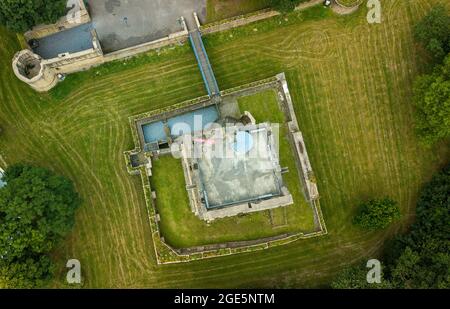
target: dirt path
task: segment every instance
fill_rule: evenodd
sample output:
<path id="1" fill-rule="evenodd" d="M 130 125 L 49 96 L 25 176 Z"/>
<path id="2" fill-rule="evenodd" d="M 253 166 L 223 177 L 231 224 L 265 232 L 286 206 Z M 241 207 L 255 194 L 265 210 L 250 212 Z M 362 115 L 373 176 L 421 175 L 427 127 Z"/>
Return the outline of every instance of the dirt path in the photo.
<path id="1" fill-rule="evenodd" d="M 334 1 L 331 7 L 334 12 L 340 15 L 347 15 L 353 13 L 358 10 L 360 6 L 362 3 L 362 1 L 361 1 L 357 4 L 356 4 L 352 7 L 347 7 L 340 5 Z"/>
<path id="2" fill-rule="evenodd" d="M 300 10 L 304 10 L 306 9 L 314 6 L 323 3 L 323 0 L 312 0 L 298 5 L 298 6 L 294 9 L 298 11 Z"/>

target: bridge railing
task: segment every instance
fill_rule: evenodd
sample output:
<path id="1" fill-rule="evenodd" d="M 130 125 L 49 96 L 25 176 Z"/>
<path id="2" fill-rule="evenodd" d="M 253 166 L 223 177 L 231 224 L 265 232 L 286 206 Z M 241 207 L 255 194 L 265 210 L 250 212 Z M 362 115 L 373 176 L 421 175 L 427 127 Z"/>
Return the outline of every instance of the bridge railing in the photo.
<path id="1" fill-rule="evenodd" d="M 199 31 L 194 31 L 189 34 L 189 38 L 202 75 L 207 91 L 210 96 L 219 95 L 220 91 L 213 71 L 205 48 Z M 201 56 L 204 55 L 204 60 L 206 67 L 204 67 Z M 196 36 L 196 38 L 193 37 Z"/>

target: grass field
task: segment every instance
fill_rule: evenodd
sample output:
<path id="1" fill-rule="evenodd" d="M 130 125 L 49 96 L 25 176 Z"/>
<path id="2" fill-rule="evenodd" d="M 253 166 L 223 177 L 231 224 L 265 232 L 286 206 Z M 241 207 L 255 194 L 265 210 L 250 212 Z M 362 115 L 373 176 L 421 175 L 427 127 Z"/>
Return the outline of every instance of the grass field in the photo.
<path id="1" fill-rule="evenodd" d="M 248 111 L 253 115 L 257 123 L 264 122 L 269 122 L 280 125 L 279 130 L 279 148 L 280 164 L 282 168 L 288 167 L 289 172 L 283 175 L 283 180 L 293 198 L 294 202 L 293 206 L 289 207 L 282 211 L 278 210 L 274 212 L 279 220 L 284 220 L 283 215 L 286 214 L 286 222 L 288 226 L 282 229 L 291 232 L 312 232 L 314 228 L 314 219 L 312 207 L 306 201 L 303 192 L 302 184 L 300 182 L 300 176 L 295 161 L 294 152 L 288 138 L 288 129 L 284 115 L 280 108 L 277 99 L 277 93 L 273 90 L 268 90 L 254 95 L 241 98 L 238 101 L 241 112 Z"/>
<path id="2" fill-rule="evenodd" d="M 240 15 L 249 13 L 266 8 L 267 8 L 269 4 L 269 0 L 207 0 L 207 21 L 210 22 L 216 21 Z"/>
<path id="3" fill-rule="evenodd" d="M 317 175 L 322 207 L 329 234 L 323 237 L 301 241 L 259 252 L 176 265 L 156 266 L 140 178 L 127 175 L 122 153 L 133 146 L 127 117 L 152 109 L 169 105 L 204 94 L 203 86 L 194 55 L 187 49 L 172 51 L 177 57 L 153 56 L 154 60 L 130 66 L 116 66 L 95 76 L 96 69 L 73 78 L 74 82 L 57 96 L 38 95 L 13 76 L 10 60 L 19 47 L 16 35 L 0 29 L 0 152 L 7 163 L 26 161 L 47 167 L 72 179 L 84 202 L 77 215 L 75 228 L 64 244 L 55 252 L 54 259 L 61 272 L 52 286 L 59 286 L 65 277 L 65 262 L 72 257 L 80 260 L 85 287 L 298 287 L 323 286 L 343 267 L 360 259 L 377 256 L 386 240 L 395 233 L 404 230 L 413 217 L 416 198 L 420 187 L 449 157 L 448 148 L 424 149 L 419 146 L 413 131 L 412 84 L 415 76 L 427 66 L 420 58 L 412 38 L 411 27 L 437 1 L 427 0 L 389 0 L 383 5 L 383 22 L 378 25 L 368 25 L 363 13 L 347 17 L 333 16 L 286 23 L 280 20 L 277 27 L 263 29 L 262 24 L 251 25 L 245 36 L 235 36 L 226 40 L 211 40 L 207 50 L 219 84 L 222 89 L 272 76 L 282 71 L 286 72 L 301 129 L 304 134 L 311 161 Z M 389 194 L 399 202 L 403 216 L 402 223 L 378 233 L 362 232 L 352 227 L 351 220 L 358 203 L 366 198 Z"/>
<path id="4" fill-rule="evenodd" d="M 303 196 L 292 150 L 286 135 L 287 131 L 283 114 L 278 106 L 276 94 L 272 89 L 258 94 L 246 97 L 239 100 L 241 111 L 247 110 L 253 114 L 258 122 L 268 121 L 274 123 L 285 124 L 280 130 L 280 158 L 281 166 L 290 168 L 288 173 L 282 176 L 296 204 L 288 206 L 285 210 L 272 211 L 277 222 L 273 223 L 270 215 L 270 211 L 266 211 L 223 219 L 216 220 L 209 224 L 201 220 L 191 212 L 182 168 L 181 161 L 169 156 L 161 157 L 154 162 L 151 180 L 152 189 L 156 191 L 157 195 L 156 205 L 161 218 L 160 226 L 162 235 L 169 244 L 176 247 L 186 247 L 231 241 L 251 240 L 278 235 L 285 233 L 314 232 L 314 221 L 313 212 Z"/>
<path id="5" fill-rule="evenodd" d="M 351 7 L 358 4 L 362 2 L 362 0 L 338 0 L 339 3 L 345 6 Z"/>

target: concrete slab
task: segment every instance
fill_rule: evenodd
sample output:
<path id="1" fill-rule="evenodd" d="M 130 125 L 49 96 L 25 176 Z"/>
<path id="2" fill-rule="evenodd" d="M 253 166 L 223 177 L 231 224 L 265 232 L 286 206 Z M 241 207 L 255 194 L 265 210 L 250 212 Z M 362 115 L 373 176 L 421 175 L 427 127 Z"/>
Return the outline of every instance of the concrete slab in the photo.
<path id="1" fill-rule="evenodd" d="M 238 153 L 235 151 L 236 135 L 234 132 L 226 135 L 224 139 L 218 139 L 215 143 L 203 145 L 203 157 L 196 159 L 200 173 L 200 180 L 210 208 L 221 207 L 245 202 L 245 203 L 254 201 L 263 197 L 270 198 L 281 195 L 281 187 L 282 181 L 276 153 L 265 126 L 260 126 L 257 130 L 255 125 L 254 131 L 249 131 L 248 135 L 252 137 L 252 142 L 247 153 Z M 221 154 L 222 149 L 225 152 Z"/>
<path id="2" fill-rule="evenodd" d="M 106 53 L 129 47 L 158 39 L 183 29 L 178 19 L 183 15 L 189 28 L 194 30 L 195 24 L 193 16 L 193 11 L 197 12 L 200 20 L 204 21 L 206 17 L 206 0 L 89 0 L 89 9 L 94 26 L 96 30 L 104 52 Z"/>

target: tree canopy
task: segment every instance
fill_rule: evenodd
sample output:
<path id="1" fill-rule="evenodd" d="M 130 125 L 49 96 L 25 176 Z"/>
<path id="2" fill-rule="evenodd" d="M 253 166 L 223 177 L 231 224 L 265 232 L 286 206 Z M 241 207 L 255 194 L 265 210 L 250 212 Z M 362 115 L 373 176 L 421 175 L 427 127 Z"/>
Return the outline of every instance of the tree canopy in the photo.
<path id="1" fill-rule="evenodd" d="M 382 279 L 380 284 L 372 284 L 368 283 L 366 278 L 367 276 L 368 268 L 366 268 L 365 263 L 360 263 L 356 265 L 346 268 L 341 272 L 336 277 L 331 284 L 332 289 L 370 289 L 374 288 L 379 289 L 383 289 L 390 288 L 391 286 L 389 281 Z"/>
<path id="2" fill-rule="evenodd" d="M 417 203 L 416 220 L 408 234 L 397 238 L 389 253 L 390 275 L 392 283 L 397 287 L 404 288 L 450 288 L 450 278 L 449 274 L 450 266 L 450 241 L 448 237 L 450 234 L 450 166 L 449 166 L 434 177 L 430 183 L 425 186 Z"/>
<path id="3" fill-rule="evenodd" d="M 443 64 L 436 67 L 433 73 L 420 76 L 416 80 L 414 87 L 414 104 L 416 108 L 416 129 L 420 138 L 425 144 L 430 145 L 438 141 L 445 139 L 450 138 L 450 53 L 445 59 Z"/>
<path id="4" fill-rule="evenodd" d="M 414 35 L 417 41 L 421 43 L 423 47 L 427 50 L 434 59 L 440 62 L 450 51 L 450 16 L 447 12 L 446 8 L 442 5 L 438 5 L 433 7 L 429 13 L 414 27 Z"/>
<path id="5" fill-rule="evenodd" d="M 405 288 L 439 288 L 446 289 L 450 288 L 450 240 L 448 236 L 450 232 L 450 164 L 441 172 L 434 176 L 432 180 L 423 189 L 417 203 L 416 219 L 408 233 L 397 237 L 386 247 L 383 255 L 384 267 L 383 273 L 384 277 L 380 285 L 374 284 L 369 285 L 366 281 L 367 270 L 363 264 L 358 264 L 341 272 L 331 284 L 333 288 L 376 288 L 382 287 Z"/>
<path id="6" fill-rule="evenodd" d="M 49 24 L 55 22 L 66 13 L 66 8 L 67 0 L 53 0 L 49 1 L 41 0 L 0 0 L 0 23 L 12 31 L 21 32 L 25 31 L 36 25 L 44 23 L 45 24 Z"/>
<path id="7" fill-rule="evenodd" d="M 74 214 L 80 203 L 80 199 L 74 189 L 72 182 L 45 169 L 19 164 L 9 167 L 5 172 L 4 179 L 7 183 L 0 191 L 0 286 L 13 282 L 21 282 L 25 286 L 32 285 L 40 280 L 48 277 L 51 273 L 50 261 L 46 255 L 64 238 L 71 229 L 74 223 Z"/>
<path id="8" fill-rule="evenodd" d="M 396 202 L 388 198 L 376 200 L 371 200 L 360 205 L 359 214 L 355 217 L 354 222 L 356 225 L 369 230 L 375 230 L 385 228 L 390 224 L 395 221 L 399 219 L 401 214 L 398 206 Z"/>

